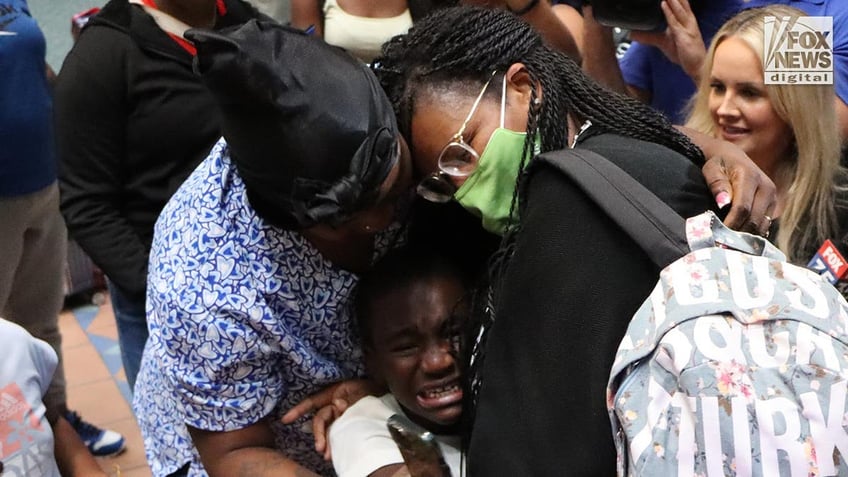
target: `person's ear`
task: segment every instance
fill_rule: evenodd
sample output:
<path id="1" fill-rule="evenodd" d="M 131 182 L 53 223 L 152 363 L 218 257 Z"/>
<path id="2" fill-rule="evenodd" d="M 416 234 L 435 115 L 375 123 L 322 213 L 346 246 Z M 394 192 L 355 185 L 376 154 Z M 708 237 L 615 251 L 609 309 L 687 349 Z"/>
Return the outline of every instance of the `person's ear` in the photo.
<path id="1" fill-rule="evenodd" d="M 507 102 L 519 105 L 525 110 L 531 99 L 531 94 L 534 89 L 536 90 L 536 99 L 541 100 L 541 87 L 533 81 L 526 67 L 523 63 L 513 63 L 507 70 L 505 74 L 507 86 Z"/>

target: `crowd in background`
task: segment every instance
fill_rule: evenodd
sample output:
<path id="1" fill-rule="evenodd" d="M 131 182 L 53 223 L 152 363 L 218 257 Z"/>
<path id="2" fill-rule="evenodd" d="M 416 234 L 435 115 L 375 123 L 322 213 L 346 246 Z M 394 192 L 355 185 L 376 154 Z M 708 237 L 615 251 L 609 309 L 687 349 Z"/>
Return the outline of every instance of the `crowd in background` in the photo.
<path id="1" fill-rule="evenodd" d="M 92 456 L 115 454 L 124 448 L 123 436 L 88 422 L 67 407 L 58 325 L 69 236 L 106 275 L 124 365 L 149 464 L 155 477 L 218 475 L 412 475 L 385 422 L 396 414 L 432 432 L 451 475 L 558 475 L 566 468 L 578 475 L 610 475 L 617 465 L 604 394 L 613 358 L 630 318 L 656 282 L 659 270 L 583 192 L 536 155 L 581 148 L 606 157 L 686 218 L 711 209 L 731 227 L 767 237 L 795 264 L 805 266 L 826 239 L 848 253 L 848 182 L 840 159 L 848 123 L 848 4 L 837 0 L 663 0 L 661 29 L 630 31 L 623 49 L 621 33 L 582 2 L 538 0 L 292 0 L 289 16 L 270 0 L 110 0 L 90 17 L 56 76 L 45 63 L 45 41 L 24 0 L 0 0 L 0 255 L 0 370 L 0 392 L 20 397 L 38 437 L 23 447 L 9 447 L 11 417 L 0 416 L 0 469 L 26 475 L 94 475 L 100 471 Z M 765 17 L 833 16 L 833 85 L 768 85 L 763 74 Z"/>

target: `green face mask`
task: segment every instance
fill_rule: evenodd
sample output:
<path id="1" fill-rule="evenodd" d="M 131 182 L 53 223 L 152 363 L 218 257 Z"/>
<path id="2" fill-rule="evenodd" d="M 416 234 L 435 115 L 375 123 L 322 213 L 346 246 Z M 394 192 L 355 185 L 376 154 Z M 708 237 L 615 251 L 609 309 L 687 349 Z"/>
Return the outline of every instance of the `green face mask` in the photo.
<path id="1" fill-rule="evenodd" d="M 473 172 L 454 194 L 454 198 L 467 210 L 481 218 L 483 227 L 488 231 L 498 235 L 503 235 L 510 220 L 510 209 L 519 171 L 519 165 L 527 133 L 509 130 L 504 127 L 504 121 L 506 78 L 504 79 L 501 108 L 500 127 L 493 132 L 484 151 L 479 157 L 477 168 Z M 539 149 L 537 141 L 536 150 L 537 154 Z"/>
<path id="2" fill-rule="evenodd" d="M 510 209 L 519 171 L 518 166 L 525 142 L 526 133 L 520 133 L 503 128 L 498 128 L 493 133 L 483 153 L 480 157 L 477 168 L 467 179 L 455 193 L 454 198 L 467 210 L 481 218 L 483 227 L 494 234 L 503 235 L 509 222 Z"/>

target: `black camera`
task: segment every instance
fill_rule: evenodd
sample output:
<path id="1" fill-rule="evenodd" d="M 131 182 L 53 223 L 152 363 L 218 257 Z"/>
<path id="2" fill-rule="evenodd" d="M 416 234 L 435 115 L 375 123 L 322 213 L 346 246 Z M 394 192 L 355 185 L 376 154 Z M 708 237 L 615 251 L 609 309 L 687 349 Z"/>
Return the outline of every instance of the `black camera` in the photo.
<path id="1" fill-rule="evenodd" d="M 662 0 L 588 0 L 584 3 L 591 5 L 594 18 L 602 25 L 630 30 L 661 31 L 666 28 L 666 21 L 660 5 Z"/>

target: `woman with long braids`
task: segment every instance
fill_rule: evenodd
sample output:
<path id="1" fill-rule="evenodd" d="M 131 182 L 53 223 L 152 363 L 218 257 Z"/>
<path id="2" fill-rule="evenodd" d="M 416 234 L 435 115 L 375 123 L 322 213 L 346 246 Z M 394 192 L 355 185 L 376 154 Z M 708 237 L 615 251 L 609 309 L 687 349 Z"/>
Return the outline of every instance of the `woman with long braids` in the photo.
<path id="1" fill-rule="evenodd" d="M 469 475 L 612 475 L 615 471 L 615 455 L 606 407 L 605 388 L 611 363 L 631 316 L 655 283 L 659 272 L 638 245 L 624 234 L 581 190 L 550 165 L 529 160 L 532 154 L 570 147 L 585 148 L 607 157 L 686 217 L 717 207 L 711 196 L 725 186 L 706 182 L 697 168 L 705 163 L 702 151 L 654 111 L 632 99 L 606 91 L 582 74 L 579 66 L 563 54 L 550 50 L 528 24 L 503 11 L 460 7 L 436 12 L 387 44 L 376 62 L 377 73 L 395 108 L 400 130 L 410 144 L 420 195 L 434 202 L 454 199 L 480 219 L 487 230 L 505 236 L 492 268 L 493 320 L 489 323 L 473 430 L 470 437 Z M 769 222 L 762 217 L 773 209 L 773 189 L 769 183 L 734 199 L 748 204 L 725 219 L 739 228 L 748 218 L 748 226 L 763 233 Z M 729 198 L 719 192 L 717 202 L 726 203 Z M 729 165 L 717 159 L 715 168 Z"/>

